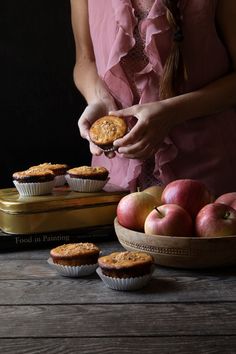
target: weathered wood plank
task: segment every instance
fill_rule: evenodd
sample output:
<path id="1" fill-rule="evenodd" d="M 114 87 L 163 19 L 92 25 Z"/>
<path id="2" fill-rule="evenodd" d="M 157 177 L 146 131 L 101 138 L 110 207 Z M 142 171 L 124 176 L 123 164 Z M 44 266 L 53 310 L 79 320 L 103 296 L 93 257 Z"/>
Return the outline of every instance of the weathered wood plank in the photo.
<path id="1" fill-rule="evenodd" d="M 31 353 L 38 354 L 79 354 L 110 354 L 108 353 L 117 354 L 124 353 L 122 354 L 140 353 L 144 354 L 157 353 L 167 354 L 171 353 L 192 354 L 235 354 L 236 342 L 236 337 L 225 336 L 219 337 L 155 337 L 147 338 L 143 337 L 139 338 L 65 338 L 34 339 L 32 338 L 14 339 L 1 339 L 0 348 L 0 352 L 6 354 L 27 354 Z"/>
<path id="2" fill-rule="evenodd" d="M 13 251 L 7 252 L 0 252 L 0 260 L 4 259 L 18 259 L 16 260 L 23 259 L 47 259 L 49 254 L 50 248 L 46 248 L 44 249 L 24 250 Z M 101 249 L 102 250 L 107 253 L 115 251 L 124 250 L 124 249 L 118 241 L 117 241 L 111 240 L 113 241 L 108 241 L 104 242 L 98 241 L 99 242 L 94 241 L 94 243 L 98 245 Z"/>
<path id="3" fill-rule="evenodd" d="M 18 262 L 21 260 L 29 260 L 32 262 L 37 260 L 41 260 L 46 261 L 49 256 L 50 249 L 44 249 L 42 250 L 32 250 L 20 251 L 4 253 L 0 253 L 0 265 L 4 264 L 5 261 L 11 261 L 15 260 Z M 158 266 L 158 268 L 161 274 L 170 272 L 173 274 L 197 274 L 202 273 L 206 274 L 217 275 L 224 274 L 229 276 L 236 275 L 236 267 L 224 268 L 216 269 L 218 268 L 209 269 L 195 270 L 181 269 L 177 269 Z M 101 249 L 104 254 L 107 254 L 116 251 L 120 251 L 124 250 L 120 243 L 116 241 L 108 241 L 106 242 L 98 242 L 97 244 Z M 12 268 L 15 275 L 14 266 L 14 261 L 11 265 Z M 0 279 L 2 275 L 1 270 L 2 269 L 0 266 Z"/>
<path id="4" fill-rule="evenodd" d="M 211 304 L 196 304 L 160 304 L 154 307 L 152 304 L 102 305 L 87 305 L 23 306 L 2 306 L 0 312 L 0 337 L 7 338 L 14 337 L 98 337 L 155 336 L 168 336 L 199 335 L 236 336 L 236 308 L 235 303 Z"/>
<path id="5" fill-rule="evenodd" d="M 60 277 L 56 271 L 50 267 L 46 260 L 50 257 L 49 256 L 48 253 L 45 259 L 6 259 L 0 260 L 0 279 L 17 279 L 44 278 L 53 278 Z M 236 277 L 236 268 L 229 268 L 201 270 L 192 270 L 176 269 L 164 267 L 156 266 L 155 273 L 162 277 L 181 277 L 204 278 L 209 276 L 213 278 L 219 279 L 222 277 Z"/>
<path id="6" fill-rule="evenodd" d="M 206 302 L 214 300 L 214 302 L 231 301 L 236 301 L 236 279 L 225 277 L 218 278 L 199 276 L 198 278 L 190 277 L 162 277 L 156 272 L 150 282 L 146 287 L 135 292 L 118 292 L 107 288 L 99 278 L 95 275 L 78 279 L 61 277 L 53 278 L 49 278 L 47 274 L 43 280 L 43 271 L 40 278 L 20 280 L 0 280 L 0 305 L 29 304 L 64 304 L 109 303 L 156 303 L 179 302 Z"/>

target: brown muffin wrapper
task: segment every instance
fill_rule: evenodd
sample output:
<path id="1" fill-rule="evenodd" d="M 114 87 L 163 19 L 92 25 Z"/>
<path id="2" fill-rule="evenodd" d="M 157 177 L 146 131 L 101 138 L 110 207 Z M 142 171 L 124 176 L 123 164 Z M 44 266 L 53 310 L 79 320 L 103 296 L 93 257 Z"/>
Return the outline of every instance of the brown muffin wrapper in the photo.
<path id="1" fill-rule="evenodd" d="M 146 264 L 148 265 L 144 265 L 136 267 L 116 269 L 112 268 L 106 268 L 100 265 L 100 267 L 102 270 L 103 274 L 111 277 L 122 278 L 138 277 L 141 276 L 148 274 L 151 272 L 152 264 Z"/>
<path id="2" fill-rule="evenodd" d="M 52 261 L 53 259 L 54 264 L 58 264 L 68 266 L 78 266 L 97 263 L 99 255 L 99 253 L 95 253 L 97 254 L 85 255 L 81 255 L 77 257 L 68 257 L 64 258 L 59 256 L 55 256 L 51 255 Z"/>

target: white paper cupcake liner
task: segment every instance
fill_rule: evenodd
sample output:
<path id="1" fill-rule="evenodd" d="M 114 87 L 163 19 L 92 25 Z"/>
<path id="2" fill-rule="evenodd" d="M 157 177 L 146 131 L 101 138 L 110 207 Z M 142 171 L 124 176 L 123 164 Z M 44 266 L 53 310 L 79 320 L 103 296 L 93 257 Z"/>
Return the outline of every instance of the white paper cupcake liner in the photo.
<path id="1" fill-rule="evenodd" d="M 29 196 L 44 195 L 49 194 L 51 193 L 55 183 L 53 179 L 53 181 L 44 182 L 30 183 L 19 183 L 18 181 L 14 180 L 13 182 L 17 190 L 21 196 Z"/>
<path id="2" fill-rule="evenodd" d="M 55 183 L 54 185 L 55 187 L 62 186 L 66 183 L 66 180 L 65 175 L 57 175 L 59 176 L 55 176 Z"/>
<path id="3" fill-rule="evenodd" d="M 95 272 L 95 271 L 98 266 L 98 264 L 85 265 L 77 266 L 67 266 L 53 263 L 53 261 L 51 257 L 47 260 L 47 261 L 49 265 L 53 268 L 59 273 L 64 276 L 69 277 L 81 277 L 89 275 Z"/>
<path id="4" fill-rule="evenodd" d="M 152 276 L 152 272 L 149 274 L 143 276 L 130 278 L 114 278 L 104 275 L 100 267 L 99 266 L 96 270 L 97 273 L 102 280 L 106 286 L 112 289 L 122 291 L 131 291 L 140 289 L 147 285 L 147 284 L 150 280 Z"/>
<path id="5" fill-rule="evenodd" d="M 66 180 L 71 189 L 71 190 L 81 192 L 94 192 L 101 191 L 105 185 L 107 183 L 108 179 L 103 181 L 101 180 L 95 180 L 76 178 L 72 178 L 68 175 L 66 175 Z"/>

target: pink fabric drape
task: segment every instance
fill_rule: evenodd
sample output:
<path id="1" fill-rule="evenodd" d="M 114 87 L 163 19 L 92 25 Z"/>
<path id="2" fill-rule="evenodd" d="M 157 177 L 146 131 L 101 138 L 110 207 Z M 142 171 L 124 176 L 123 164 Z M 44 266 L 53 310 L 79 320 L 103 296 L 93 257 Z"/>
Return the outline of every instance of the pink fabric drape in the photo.
<path id="1" fill-rule="evenodd" d="M 205 182 L 210 190 L 216 195 L 229 191 L 236 190 L 236 156 L 234 152 L 236 139 L 236 114 L 234 109 L 219 114 L 190 120 L 174 128 L 164 142 L 155 156 L 155 166 L 154 175 L 165 184 L 177 178 L 197 178 Z M 133 96 L 127 79 L 120 64 L 121 57 L 126 55 L 134 44 L 133 30 L 137 22 L 131 0 L 88 0 L 89 8 L 89 20 L 95 55 L 99 74 L 118 103 L 119 107 L 127 107 L 132 105 Z M 226 50 L 217 33 L 215 22 L 215 15 L 217 0 L 182 0 L 180 4 L 183 18 L 184 43 L 183 54 L 189 77 L 188 81 L 184 86 L 184 92 L 195 90 L 226 74 L 229 70 L 229 59 Z M 149 59 L 149 63 L 138 76 L 138 83 L 141 94 L 140 104 L 159 100 L 158 86 L 163 67 L 171 46 L 171 31 L 165 13 L 165 9 L 161 0 L 155 0 L 148 15 L 141 24 L 142 35 L 146 38 L 145 52 Z M 142 161 L 125 159 L 118 155 L 113 159 L 109 159 L 104 156 L 94 157 L 92 161 L 93 165 L 104 165 L 110 172 L 110 181 L 118 189 L 133 189 L 136 185 L 136 180 L 141 171 Z"/>

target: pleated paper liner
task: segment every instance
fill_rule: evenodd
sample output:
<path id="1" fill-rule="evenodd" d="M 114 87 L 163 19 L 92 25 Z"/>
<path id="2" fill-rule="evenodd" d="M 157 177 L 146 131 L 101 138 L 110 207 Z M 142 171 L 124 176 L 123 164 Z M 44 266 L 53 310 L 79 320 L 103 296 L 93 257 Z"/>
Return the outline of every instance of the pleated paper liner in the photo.
<path id="1" fill-rule="evenodd" d="M 14 180 L 13 182 L 17 190 L 21 196 L 29 196 L 46 195 L 52 193 L 52 191 L 55 185 L 55 180 L 52 181 L 32 183 L 19 183 L 18 181 Z"/>
<path id="2" fill-rule="evenodd" d="M 147 284 L 151 279 L 154 268 L 153 266 L 152 270 L 149 274 L 142 276 L 139 277 L 121 278 L 110 277 L 103 274 L 101 269 L 99 266 L 96 271 L 99 276 L 102 280 L 106 286 L 114 290 L 123 291 L 132 291 L 140 289 L 147 285 Z"/>
<path id="3" fill-rule="evenodd" d="M 93 264 L 77 266 L 67 266 L 54 263 L 51 257 L 47 260 L 47 261 L 50 266 L 54 269 L 60 274 L 66 277 L 82 277 L 90 275 L 95 272 L 97 267 L 98 267 L 98 264 Z"/>
<path id="4" fill-rule="evenodd" d="M 71 190 L 81 192 L 96 192 L 101 191 L 108 181 L 108 179 L 104 180 L 95 180 L 76 178 L 71 178 L 71 177 L 67 175 L 66 178 L 66 180 L 71 189 Z"/>

